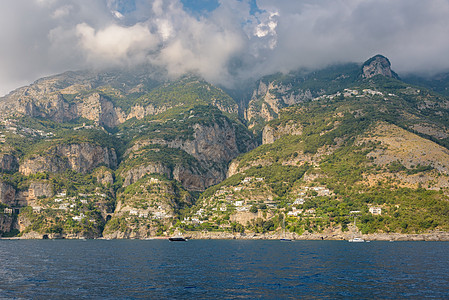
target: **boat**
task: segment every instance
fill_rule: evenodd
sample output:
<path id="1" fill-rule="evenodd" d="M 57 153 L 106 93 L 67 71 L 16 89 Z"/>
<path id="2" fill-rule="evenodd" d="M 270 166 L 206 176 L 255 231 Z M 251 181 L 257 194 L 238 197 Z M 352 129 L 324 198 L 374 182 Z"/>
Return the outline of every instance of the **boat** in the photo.
<path id="1" fill-rule="evenodd" d="M 353 237 L 348 241 L 350 242 L 357 243 L 368 242 L 370 241 L 365 241 L 364 239 L 359 237 L 355 237 L 355 234 L 353 230 Z M 354 229 L 355 227 L 354 231 L 357 227 L 356 226 L 356 217 L 354 217 Z"/>
<path id="2" fill-rule="evenodd" d="M 174 241 L 172 242 L 178 241 L 182 241 L 186 242 L 187 240 L 186 238 L 178 236 L 179 237 L 169 237 L 169 241 Z"/>
<path id="3" fill-rule="evenodd" d="M 283 224 L 282 226 L 283 234 L 281 239 L 280 237 L 280 241 L 286 242 L 290 242 L 293 240 L 291 239 L 286 237 L 285 234 L 285 214 L 283 218 Z"/>
<path id="4" fill-rule="evenodd" d="M 355 237 L 351 239 L 350 238 L 349 242 L 365 242 L 365 240 L 361 238 L 357 237 Z"/>

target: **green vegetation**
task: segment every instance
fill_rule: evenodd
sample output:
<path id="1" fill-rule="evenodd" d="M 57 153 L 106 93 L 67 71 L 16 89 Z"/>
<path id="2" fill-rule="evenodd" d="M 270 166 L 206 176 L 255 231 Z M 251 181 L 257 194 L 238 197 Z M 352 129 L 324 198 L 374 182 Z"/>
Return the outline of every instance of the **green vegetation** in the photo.
<path id="1" fill-rule="evenodd" d="M 193 106 L 196 105 L 208 105 L 212 104 L 216 106 L 220 106 L 232 111 L 233 108 L 236 108 L 236 104 L 234 100 L 220 89 L 213 86 L 201 79 L 193 76 L 186 76 L 177 81 L 157 88 L 145 95 L 137 99 L 136 103 L 145 106 L 151 104 L 157 107 Z"/>
<path id="2" fill-rule="evenodd" d="M 62 96 L 71 107 L 98 93 L 127 115 L 137 103 L 146 110 L 146 117 L 128 119 L 115 128 L 103 128 L 93 121 L 80 118 L 61 123 L 62 118 L 12 117 L 0 124 L 0 153 L 14 155 L 21 165 L 27 160 L 54 157 L 46 163 L 69 164 L 69 159 L 76 159 L 75 154 L 57 150 L 60 145 L 89 144 L 104 147 L 110 156 L 117 152 L 118 166 L 97 165 L 95 170 L 87 170 L 82 159 L 75 161 L 84 172 L 78 173 L 68 168 L 53 168 L 60 173 L 42 172 L 30 175 L 5 159 L 0 177 L 6 191 L 11 186 L 15 193 L 33 200 L 18 215 L 8 210 L 2 216 L 23 218 L 29 226 L 21 234 L 31 233 L 96 237 L 103 233 L 127 237 L 141 237 L 170 234 L 175 230 L 202 230 L 239 233 L 263 233 L 280 231 L 283 223 L 287 231 L 299 234 L 322 232 L 330 227 L 349 232 L 356 215 L 358 230 L 364 233 L 387 232 L 417 233 L 449 229 L 449 205 L 444 162 L 423 160 L 411 162 L 399 157 L 384 157 L 388 147 L 373 133 L 378 124 L 392 124 L 449 149 L 449 101 L 443 94 L 444 82 L 439 86 L 426 84 L 439 93 L 395 79 L 379 76 L 363 80 L 359 64 L 345 64 L 313 72 L 300 71 L 263 77 L 262 82 L 280 87 L 270 91 L 282 109 L 278 115 L 270 106 L 266 109 L 277 118 L 267 124 L 281 136 L 274 143 L 263 145 L 247 152 L 256 143 L 254 138 L 238 115 L 238 103 L 222 90 L 194 76 L 186 76 L 174 82 L 163 83 L 148 78 L 124 74 L 120 79 L 110 74 L 103 74 L 90 83 L 73 79 L 68 73 L 65 80 L 55 83 L 56 87 L 69 89 Z M 171 179 L 179 168 L 200 178 L 206 174 L 205 185 L 225 175 L 227 162 L 203 161 L 196 149 L 184 150 L 201 142 L 198 130 L 201 126 L 220 130 L 227 133 L 219 141 L 229 141 L 235 137 L 240 156 L 236 159 L 237 173 L 202 193 L 188 192 L 181 183 Z M 303 95 L 308 92 L 302 103 L 288 108 L 281 98 L 290 95 Z M 257 134 L 262 131 L 264 120 L 258 115 L 250 124 Z M 254 102 L 252 109 L 260 111 L 265 98 Z M 0 205 L 1 212 L 14 206 L 6 201 Z M 374 215 L 369 209 L 374 207 L 382 209 L 381 215 Z M 282 129 L 296 127 L 300 129 L 292 135 Z M 152 167 L 163 174 L 143 174 Z M 214 152 L 213 146 L 201 145 L 207 151 Z M 19 232 L 5 232 L 2 236 L 15 235 Z M 73 80 L 80 86 L 70 89 Z M 42 96 L 48 100 L 56 94 Z"/>

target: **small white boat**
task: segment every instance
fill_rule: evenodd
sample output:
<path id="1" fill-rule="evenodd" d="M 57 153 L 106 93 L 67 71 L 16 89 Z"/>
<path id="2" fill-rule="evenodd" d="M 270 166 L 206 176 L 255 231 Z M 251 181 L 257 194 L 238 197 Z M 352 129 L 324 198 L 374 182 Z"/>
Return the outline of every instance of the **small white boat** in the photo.
<path id="1" fill-rule="evenodd" d="M 365 242 L 365 240 L 361 238 L 357 237 L 355 237 L 351 239 L 350 238 L 349 242 Z"/>
<path id="2" fill-rule="evenodd" d="M 349 242 L 358 243 L 364 242 L 368 242 L 370 241 L 365 241 L 365 240 L 359 237 L 355 237 L 355 230 L 357 229 L 356 224 L 356 216 L 354 216 L 354 231 L 352 237 L 353 238 L 349 240 Z"/>

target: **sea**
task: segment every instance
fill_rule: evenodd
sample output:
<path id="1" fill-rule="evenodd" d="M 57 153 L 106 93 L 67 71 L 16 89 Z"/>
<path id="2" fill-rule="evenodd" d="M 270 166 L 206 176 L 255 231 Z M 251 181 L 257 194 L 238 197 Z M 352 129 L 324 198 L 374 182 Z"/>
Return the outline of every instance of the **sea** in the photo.
<path id="1" fill-rule="evenodd" d="M 186 242 L 170 242 L 166 240 L 0 240 L 0 299 L 353 299 L 449 299 L 449 242 L 385 242 L 351 243 L 344 241 L 296 241 L 290 242 L 259 240 L 190 240 Z"/>

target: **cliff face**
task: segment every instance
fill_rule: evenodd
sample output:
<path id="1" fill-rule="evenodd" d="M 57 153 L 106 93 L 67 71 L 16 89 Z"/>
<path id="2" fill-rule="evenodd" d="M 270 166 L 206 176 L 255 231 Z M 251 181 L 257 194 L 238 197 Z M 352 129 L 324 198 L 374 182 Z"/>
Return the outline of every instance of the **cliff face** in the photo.
<path id="1" fill-rule="evenodd" d="M 80 72 L 69 72 L 63 74 L 39 80 L 32 85 L 15 90 L 5 97 L 0 98 L 0 112 L 5 116 L 22 115 L 49 119 L 60 123 L 84 118 L 99 126 L 112 128 L 132 118 L 142 119 L 147 116 L 155 115 L 181 105 L 187 105 L 194 103 L 212 105 L 224 112 L 237 115 L 238 107 L 236 103 L 220 89 L 195 78 L 188 77 L 171 85 L 165 85 L 152 78 L 150 74 L 127 74 L 128 78 L 123 82 L 119 74 L 90 73 Z M 163 93 L 167 93 L 170 100 L 161 103 L 159 99 Z M 176 98 L 187 95 L 187 102 Z M 160 85 L 153 94 L 148 92 Z M 201 88 L 207 92 L 198 92 Z M 189 85 L 193 86 L 189 91 Z"/>
<path id="2" fill-rule="evenodd" d="M 260 81 L 257 88 L 253 92 L 252 97 L 245 112 L 245 118 L 249 124 L 249 128 L 257 127 L 266 122 L 277 118 L 280 109 L 292 105 L 313 99 L 312 94 L 310 90 L 296 90 L 289 84 L 285 85 L 277 82 L 271 81 L 267 83 Z"/>
<path id="3" fill-rule="evenodd" d="M 222 121 L 206 125 L 197 123 L 192 125 L 193 133 L 193 137 L 189 139 L 179 137 L 171 140 L 165 140 L 161 138 L 138 140 L 132 147 L 128 149 L 125 155 L 129 159 L 136 159 L 146 153 L 150 153 L 164 151 L 170 151 L 170 149 L 178 149 L 182 152 L 177 152 L 181 157 L 164 162 L 151 160 L 142 162 L 120 173 L 120 176 L 124 178 L 124 185 L 126 186 L 134 183 L 147 174 L 156 173 L 161 174 L 174 179 L 182 183 L 185 188 L 192 191 L 201 191 L 210 186 L 218 183 L 224 179 L 226 175 L 228 163 L 234 158 L 241 153 L 241 148 L 244 152 L 255 147 L 255 143 L 250 138 L 242 139 L 237 137 L 235 124 L 223 119 Z M 166 149 L 152 148 L 152 146 L 163 147 L 168 147 Z M 123 163 L 127 165 L 127 158 Z"/>
<path id="4" fill-rule="evenodd" d="M 301 135 L 303 130 L 302 125 L 291 121 L 290 122 L 281 126 L 273 127 L 269 125 L 266 125 L 263 130 L 262 135 L 262 144 L 268 144 L 273 143 L 277 140 L 283 136 L 288 135 Z"/>
<path id="5" fill-rule="evenodd" d="M 18 164 L 17 159 L 15 156 L 6 154 L 0 154 L 0 173 L 1 171 L 6 172 L 13 172 L 17 171 L 19 165 Z"/>
<path id="6" fill-rule="evenodd" d="M 391 70 L 391 64 L 389 60 L 385 57 L 381 55 L 376 55 L 364 63 L 362 67 L 362 77 L 368 79 L 378 75 L 394 78 L 398 78 L 397 74 Z"/>
<path id="7" fill-rule="evenodd" d="M 0 181 L 0 199 L 1 203 L 8 205 L 14 205 L 15 203 L 15 198 L 16 192 L 14 188 L 10 185 L 7 183 Z"/>
<path id="8" fill-rule="evenodd" d="M 449 180 L 447 122 L 442 122 L 436 127 L 436 118 L 428 116 L 446 115 L 449 111 L 441 105 L 446 100 L 434 101 L 439 97 L 400 84 L 385 87 L 383 77 L 379 89 L 375 87 L 376 80 L 372 78 L 373 89 L 345 90 L 340 93 L 322 96 L 300 106 L 285 108 L 278 119 L 268 123 L 263 130 L 263 145 L 233 160 L 230 165 L 227 179 L 217 186 L 205 191 L 192 212 L 191 224 L 195 224 L 198 219 L 219 227 L 231 226 L 233 232 L 244 232 L 248 235 L 280 231 L 283 219 L 288 231 L 304 236 L 308 233 L 332 231 L 337 228 L 343 232 L 349 230 L 363 233 L 386 232 L 419 233 L 449 230 L 449 224 L 446 213 L 449 208 L 448 199 Z M 353 210 L 359 211 L 361 222 L 357 228 L 348 228 Z M 327 219 L 325 226 L 319 220 Z M 346 217 L 347 223 L 341 222 Z"/>
<path id="9" fill-rule="evenodd" d="M 25 159 L 21 164 L 20 162 L 19 172 L 27 176 L 31 174 L 42 172 L 60 173 L 69 170 L 84 173 L 91 171 L 98 166 L 103 164 L 114 169 L 117 165 L 117 157 L 115 151 L 107 148 L 87 143 L 82 143 L 80 144 L 70 144 L 58 145 L 41 155 L 34 155 L 33 157 Z"/>
<path id="10" fill-rule="evenodd" d="M 217 230 L 226 234 L 248 232 L 265 236 L 279 229 L 284 219 L 288 230 L 298 237 L 334 229 L 346 232 L 351 210 L 360 210 L 364 220 L 360 230 L 370 232 L 439 230 L 449 228 L 445 212 L 449 185 L 449 122 L 449 101 L 442 96 L 401 83 L 391 69 L 388 59 L 377 55 L 363 64 L 351 64 L 318 71 L 296 72 L 267 76 L 259 81 L 246 108 L 244 104 L 238 109 L 236 102 L 219 88 L 193 76 L 187 76 L 172 82 L 147 82 L 145 73 L 140 76 L 70 73 L 43 79 L 28 87 L 19 89 L 0 100 L 0 201 L 7 208 L 21 208 L 19 215 L 12 214 L 25 237 L 66 237 L 144 238 L 156 235 L 171 235 L 175 227 L 184 230 Z M 13 228 L 6 216 L 0 223 L 0 231 Z M 383 209 L 382 218 L 370 215 L 371 206 Z M 262 136 L 259 148 L 248 127 Z M 238 111 L 244 112 L 247 123 L 239 118 Z M 413 211 L 420 211 L 419 216 L 411 216 Z"/>
<path id="11" fill-rule="evenodd" d="M 16 223 L 15 219 L 12 215 L 8 214 L 0 214 L 0 236 L 5 233 L 7 233 L 11 232 L 11 230 L 15 229 L 16 225 Z"/>

